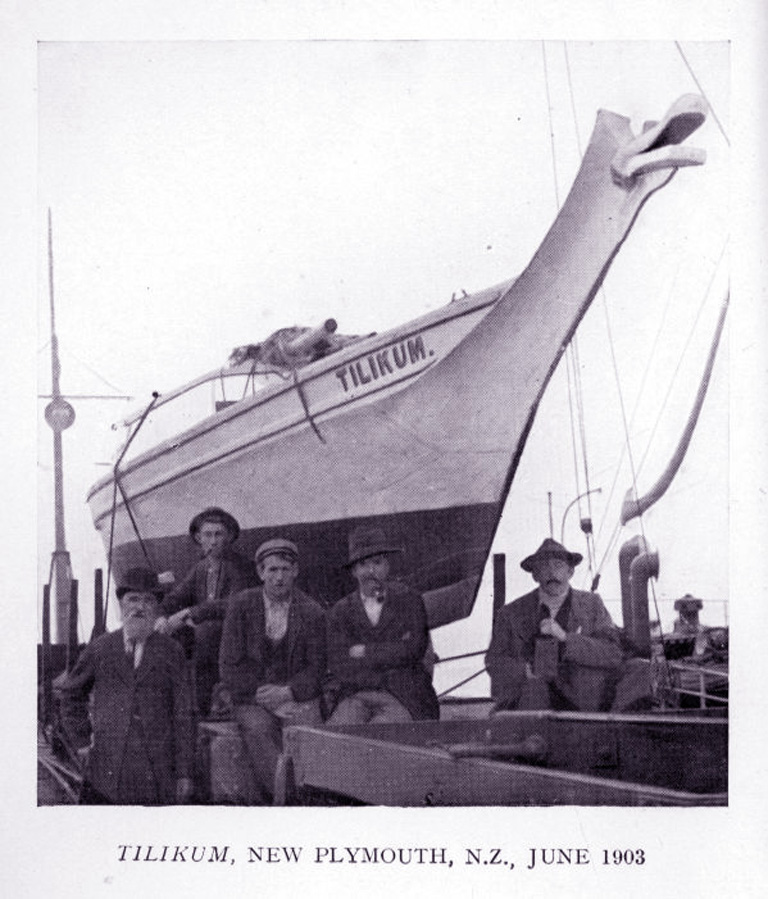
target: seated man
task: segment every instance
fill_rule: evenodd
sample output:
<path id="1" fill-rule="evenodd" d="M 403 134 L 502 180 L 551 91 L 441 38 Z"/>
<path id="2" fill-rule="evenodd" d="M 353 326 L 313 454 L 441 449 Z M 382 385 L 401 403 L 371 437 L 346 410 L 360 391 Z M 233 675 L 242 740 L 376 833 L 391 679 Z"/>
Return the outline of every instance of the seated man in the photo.
<path id="1" fill-rule="evenodd" d="M 190 537 L 200 548 L 203 558 L 193 566 L 185 577 L 164 599 L 161 609 L 162 615 L 156 626 L 163 633 L 176 635 L 191 655 L 194 650 L 195 674 L 195 701 L 198 712 L 205 717 L 210 711 L 212 691 L 218 679 L 218 656 L 227 597 L 256 584 L 255 571 L 249 562 L 230 548 L 239 535 L 239 524 L 234 517 L 220 508 L 213 507 L 204 510 L 192 519 L 189 528 Z"/>
<path id="2" fill-rule="evenodd" d="M 329 720 L 329 724 L 352 724 L 372 722 L 398 722 L 439 718 L 439 704 L 423 661 L 428 642 L 427 618 L 422 596 L 404 585 L 388 579 L 390 570 L 390 554 L 402 551 L 390 546 L 381 529 L 361 526 L 350 535 L 348 564 L 358 585 L 356 590 L 335 604 L 330 613 L 328 635 L 329 670 L 341 698 Z"/>
<path id="3" fill-rule="evenodd" d="M 121 578 L 116 591 L 123 623 L 122 629 L 99 636 L 88 644 L 62 686 L 62 719 L 65 731 L 87 763 L 80 804 L 120 804 L 161 805 L 187 801 L 193 791 L 191 778 L 193 739 L 189 683 L 183 651 L 176 641 L 153 630 L 162 595 L 155 575 L 149 570 L 137 567 Z"/>
<path id="4" fill-rule="evenodd" d="M 570 581 L 583 556 L 569 551 L 555 540 L 547 538 L 536 552 L 521 562 L 521 567 L 533 576 L 538 588 L 506 605 L 498 612 L 490 646 L 486 655 L 486 664 L 491 680 L 491 691 L 497 710 L 516 709 L 545 709 L 593 711 L 607 709 L 623 666 L 619 632 L 598 594 L 571 588 Z"/>
<path id="5" fill-rule="evenodd" d="M 264 586 L 243 591 L 231 599 L 226 612 L 220 650 L 220 673 L 222 683 L 231 694 L 235 717 L 242 735 L 262 802 L 272 803 L 275 774 L 279 755 L 282 750 L 282 726 L 286 723 L 319 724 L 322 720 L 320 704 L 321 682 L 326 670 L 325 615 L 319 604 L 294 586 L 299 572 L 297 546 L 289 540 L 274 539 L 261 544 L 255 555 L 257 570 Z"/>

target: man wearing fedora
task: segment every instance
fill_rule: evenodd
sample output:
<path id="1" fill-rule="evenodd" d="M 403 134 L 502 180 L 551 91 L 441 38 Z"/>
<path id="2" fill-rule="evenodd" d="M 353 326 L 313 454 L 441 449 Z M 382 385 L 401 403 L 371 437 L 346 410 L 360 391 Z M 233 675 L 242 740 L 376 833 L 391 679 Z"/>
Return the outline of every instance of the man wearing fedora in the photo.
<path id="1" fill-rule="evenodd" d="M 290 540 L 276 537 L 260 545 L 255 554 L 255 563 L 262 586 L 245 590 L 230 599 L 225 618 L 220 653 L 220 674 L 222 683 L 231 695 L 234 712 L 253 771 L 259 801 L 268 805 L 272 801 L 276 768 L 282 745 L 282 728 L 286 723 L 321 724 L 321 683 L 326 671 L 325 614 L 318 603 L 295 586 L 299 571 L 297 546 Z"/>
<path id="2" fill-rule="evenodd" d="M 184 655 L 178 643 L 154 629 L 162 595 L 155 574 L 144 568 L 129 569 L 116 589 L 123 625 L 119 630 L 99 636 L 87 646 L 61 687 L 62 718 L 65 731 L 87 763 L 80 804 L 166 805 L 188 800 L 193 789 L 191 780 L 193 739 L 189 681 Z"/>
<path id="3" fill-rule="evenodd" d="M 521 562 L 521 567 L 532 575 L 538 588 L 504 606 L 497 615 L 490 646 L 486 655 L 486 664 L 491 680 L 491 693 L 498 709 L 545 709 L 593 711 L 606 709 L 610 704 L 612 691 L 621 673 L 623 662 L 619 632 L 599 596 L 595 593 L 573 589 L 570 584 L 575 568 L 582 560 L 582 555 L 570 551 L 553 539 L 547 538 L 536 551 Z"/>
<path id="4" fill-rule="evenodd" d="M 361 525 L 350 534 L 348 567 L 357 583 L 357 589 L 335 604 L 329 615 L 328 640 L 329 668 L 339 700 L 329 720 L 330 724 L 352 724 L 372 722 L 398 722 L 439 718 L 438 700 L 423 661 L 428 643 L 427 616 L 421 595 L 399 582 L 390 579 L 390 557 L 402 549 L 391 545 L 380 528 Z"/>
<path id="5" fill-rule="evenodd" d="M 195 674 L 195 702 L 198 712 L 204 716 L 209 713 L 213 688 L 218 679 L 218 656 L 224 616 L 228 597 L 256 584 L 255 572 L 250 562 L 231 549 L 240 533 L 239 523 L 232 515 L 217 506 L 203 510 L 193 518 L 189 527 L 190 538 L 199 546 L 202 556 L 183 579 L 164 599 L 157 627 L 163 633 L 176 635 L 189 654 L 194 656 Z"/>

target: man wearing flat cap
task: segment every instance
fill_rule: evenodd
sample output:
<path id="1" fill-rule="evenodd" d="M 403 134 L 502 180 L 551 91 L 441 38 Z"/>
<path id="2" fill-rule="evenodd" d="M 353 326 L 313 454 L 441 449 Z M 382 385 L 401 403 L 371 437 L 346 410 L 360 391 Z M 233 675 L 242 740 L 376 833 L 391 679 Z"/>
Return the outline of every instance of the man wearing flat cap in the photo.
<path id="1" fill-rule="evenodd" d="M 498 709 L 545 709 L 595 711 L 607 708 L 623 663 L 619 632 L 599 596 L 595 593 L 573 589 L 570 584 L 575 568 L 583 560 L 581 555 L 570 551 L 553 539 L 547 538 L 536 551 L 521 562 L 521 567 L 532 575 L 539 588 L 505 605 L 498 613 L 490 646 L 486 655 L 486 664 L 491 680 L 491 693 Z"/>
<path id="2" fill-rule="evenodd" d="M 189 527 L 190 538 L 200 547 L 202 559 L 195 564 L 184 578 L 164 599 L 156 628 L 164 633 L 176 635 L 189 652 L 194 654 L 195 672 L 195 702 L 198 712 L 204 716 L 209 713 L 213 688 L 218 679 L 218 656 L 223 623 L 228 597 L 242 590 L 256 585 L 255 571 L 249 562 L 231 549 L 239 534 L 239 524 L 231 514 L 218 507 L 210 507 L 193 517 Z"/>
<path id="3" fill-rule="evenodd" d="M 220 674 L 222 683 L 231 695 L 236 719 L 248 754 L 260 802 L 268 805 L 273 801 L 274 780 L 279 755 L 282 750 L 282 728 L 284 724 L 320 724 L 322 720 L 320 700 L 321 683 L 326 671 L 325 616 L 319 604 L 295 586 L 299 571 L 297 546 L 289 539 L 275 538 L 265 542 L 256 550 L 255 563 L 262 586 L 243 591 L 230 599 L 225 617 L 220 652 Z"/>
<path id="4" fill-rule="evenodd" d="M 147 569 L 135 568 L 122 577 L 116 590 L 123 624 L 119 630 L 99 636 L 86 647 L 60 689 L 63 727 L 80 754 L 88 758 L 80 804 L 163 805 L 186 801 L 191 796 L 193 738 L 189 681 L 183 651 L 176 641 L 154 630 L 162 595 L 155 574 Z"/>
<path id="5" fill-rule="evenodd" d="M 388 542 L 383 531 L 378 527 L 362 526 L 352 532 L 349 538 L 349 556 L 347 565 L 357 583 L 357 589 L 335 604 L 329 615 L 328 640 L 329 670 L 340 698 L 328 723 L 335 724 L 398 722 L 439 718 L 438 700 L 423 661 L 429 638 L 425 608 L 422 596 L 403 584 L 389 578 L 391 555 L 403 551 Z"/>

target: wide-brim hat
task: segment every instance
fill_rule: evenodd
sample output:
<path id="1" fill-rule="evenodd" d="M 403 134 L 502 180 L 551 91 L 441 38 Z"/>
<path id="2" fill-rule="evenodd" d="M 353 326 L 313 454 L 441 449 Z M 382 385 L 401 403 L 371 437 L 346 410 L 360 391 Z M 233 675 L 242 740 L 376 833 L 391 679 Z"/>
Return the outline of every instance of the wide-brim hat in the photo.
<path id="1" fill-rule="evenodd" d="M 350 567 L 368 557 L 383 554 L 394 554 L 403 552 L 402 547 L 393 546 L 387 539 L 382 528 L 367 526 L 360 526 L 351 532 L 348 539 L 349 555 L 345 567 Z"/>
<path id="2" fill-rule="evenodd" d="M 273 538 L 262 543 L 257 549 L 254 558 L 256 565 L 260 564 L 267 556 L 275 554 L 289 558 L 293 562 L 298 561 L 299 554 L 297 545 L 288 539 L 280 538 Z"/>
<path id="3" fill-rule="evenodd" d="M 154 596 L 159 600 L 164 596 L 163 590 L 159 583 L 157 576 L 154 572 L 146 568 L 141 567 L 137 567 L 128 570 L 120 579 L 116 591 L 117 598 L 121 599 L 125 594 L 130 592 L 146 594 L 150 594 Z"/>
<path id="4" fill-rule="evenodd" d="M 697 611 L 703 609 L 703 601 L 700 599 L 695 597 L 690 594 L 687 594 L 674 601 L 674 608 L 676 611 L 689 612 Z"/>
<path id="5" fill-rule="evenodd" d="M 530 573 L 537 562 L 552 558 L 560 559 L 567 562 L 571 567 L 575 567 L 582 561 L 583 557 L 581 554 L 569 551 L 562 544 L 551 538 L 546 538 L 535 552 L 522 560 L 520 564 L 522 569 Z"/>
<path id="6" fill-rule="evenodd" d="M 204 523 L 209 522 L 222 523 L 230 533 L 233 543 L 240 534 L 240 528 L 238 522 L 231 514 L 220 508 L 216 507 L 209 507 L 196 515 L 191 521 L 189 527 L 189 533 L 194 539 L 198 531 Z"/>

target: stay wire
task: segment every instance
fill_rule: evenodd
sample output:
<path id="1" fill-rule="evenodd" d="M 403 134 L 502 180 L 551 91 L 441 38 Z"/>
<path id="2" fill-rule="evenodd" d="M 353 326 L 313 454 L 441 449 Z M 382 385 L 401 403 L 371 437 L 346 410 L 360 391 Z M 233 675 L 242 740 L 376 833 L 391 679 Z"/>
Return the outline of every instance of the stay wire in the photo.
<path id="1" fill-rule="evenodd" d="M 727 237 L 713 270 L 702 299 L 673 373 L 664 398 L 660 406 L 658 414 L 639 465 L 638 472 L 641 471 L 649 453 L 652 443 L 661 421 L 663 412 L 667 406 L 673 389 L 681 368 L 683 360 L 687 353 L 707 302 L 711 294 L 712 288 L 720 268 L 721 263 L 729 242 Z"/>
<path id="2" fill-rule="evenodd" d="M 715 109 L 708 96 L 692 68 L 678 40 L 674 41 L 675 45 L 687 69 L 697 88 L 706 101 L 710 111 L 727 145 L 730 147 L 730 142 L 726 132 L 717 114 Z"/>
<path id="3" fill-rule="evenodd" d="M 548 66 L 545 41 L 541 41 L 544 79 L 547 104 L 551 153 L 551 158 L 553 170 L 553 178 L 556 207 L 557 212 L 560 208 L 559 191 L 557 176 L 557 171 L 556 150 L 553 125 L 551 97 L 549 83 L 549 79 Z"/>
<path id="4" fill-rule="evenodd" d="M 580 522 L 584 520 L 582 509 L 582 499 L 586 499 L 587 517 L 590 521 L 592 516 L 591 491 L 585 420 L 585 411 L 580 366 L 578 338 L 575 333 L 567 347 L 566 358 L 568 377 L 568 396 L 578 513 Z M 575 96 L 567 44 L 564 40 L 562 46 L 568 86 L 568 93 L 579 160 L 583 158 L 582 146 L 575 104 Z M 594 534 L 590 531 L 584 531 L 590 575 L 594 575 L 595 549 Z M 581 490 L 579 470 L 579 450 L 583 469 L 584 491 Z M 554 152 L 553 148 L 553 164 L 556 194 L 558 194 Z M 549 90 L 546 66 L 546 52 L 544 54 L 547 95 L 549 100 Z M 551 138 L 554 142 L 552 122 L 551 105 L 549 108 Z"/>

